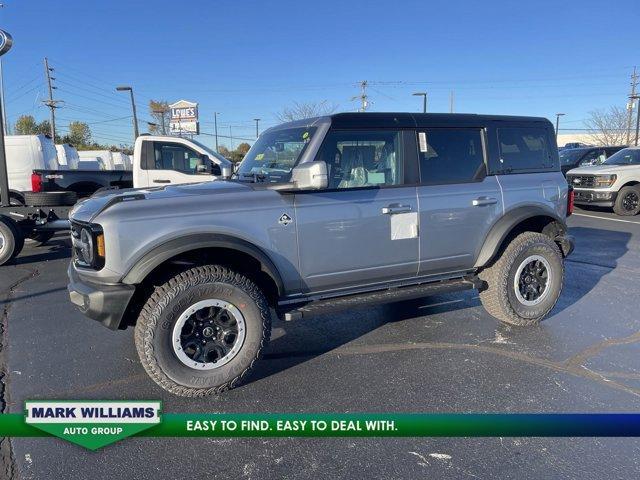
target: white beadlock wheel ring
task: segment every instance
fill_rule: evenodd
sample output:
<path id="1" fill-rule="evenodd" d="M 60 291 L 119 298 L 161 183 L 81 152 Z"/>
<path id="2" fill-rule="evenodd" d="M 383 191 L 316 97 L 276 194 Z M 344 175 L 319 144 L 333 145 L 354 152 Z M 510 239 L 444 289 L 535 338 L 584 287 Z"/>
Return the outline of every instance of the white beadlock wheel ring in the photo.
<path id="1" fill-rule="evenodd" d="M 244 318 L 239 309 L 230 303 L 219 299 L 206 299 L 198 302 L 187 308 L 180 316 L 173 327 L 172 336 L 172 348 L 177 358 L 186 366 L 196 370 L 210 370 L 219 368 L 231 361 L 239 352 L 243 346 L 246 335 L 246 326 Z M 213 362 L 206 362 L 198 361 L 188 355 L 184 348 L 183 339 L 183 329 L 188 321 L 192 322 L 197 313 L 205 309 L 213 307 L 219 309 L 220 312 L 226 312 L 230 318 L 234 320 L 237 327 L 233 329 L 236 336 L 230 349 L 220 358 Z M 202 330 L 209 334 L 211 328 L 209 325 Z M 213 341 L 210 335 L 203 335 L 203 340 L 207 341 L 206 336 L 210 337 L 209 341 Z"/>

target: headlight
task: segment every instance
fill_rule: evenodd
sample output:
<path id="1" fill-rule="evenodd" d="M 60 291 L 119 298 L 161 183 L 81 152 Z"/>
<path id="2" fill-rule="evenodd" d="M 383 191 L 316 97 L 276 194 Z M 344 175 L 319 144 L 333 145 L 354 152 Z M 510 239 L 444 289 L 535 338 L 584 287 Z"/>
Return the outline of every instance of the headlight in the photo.
<path id="1" fill-rule="evenodd" d="M 95 258 L 93 236 L 91 232 L 86 228 L 82 228 L 80 236 L 80 241 L 79 250 L 80 258 L 83 263 L 87 265 L 93 265 L 94 259 Z"/>
<path id="2" fill-rule="evenodd" d="M 75 262 L 78 266 L 99 269 L 104 265 L 105 249 L 104 236 L 100 226 L 96 225 L 81 225 L 72 223 L 71 230 Z"/>
<path id="3" fill-rule="evenodd" d="M 594 186 L 603 188 L 610 187 L 614 184 L 617 178 L 617 175 L 613 174 L 611 175 L 599 175 L 595 176 L 594 182 Z"/>

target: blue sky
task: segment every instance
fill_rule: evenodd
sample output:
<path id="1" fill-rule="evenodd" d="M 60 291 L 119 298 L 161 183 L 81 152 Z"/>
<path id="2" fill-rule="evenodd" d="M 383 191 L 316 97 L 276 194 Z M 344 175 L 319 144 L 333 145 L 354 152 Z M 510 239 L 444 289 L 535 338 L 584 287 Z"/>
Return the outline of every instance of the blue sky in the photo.
<path id="1" fill-rule="evenodd" d="M 640 65 L 640 10 L 636 1 L 497 1 L 491 2 L 449 1 L 258 1 L 234 0 L 196 1 L 6 0 L 0 12 L 0 25 L 14 36 L 14 47 L 3 59 L 7 112 L 11 123 L 21 114 L 32 114 L 39 120 L 49 116 L 41 101 L 45 93 L 43 57 L 48 56 L 55 71 L 58 98 L 66 102 L 57 114 L 63 130 L 71 119 L 89 122 L 96 140 L 108 143 L 127 143 L 132 135 L 127 95 L 113 91 L 116 84 L 133 85 L 141 119 L 149 118 L 147 104 L 151 97 L 175 101 L 183 98 L 200 103 L 201 131 L 213 133 L 213 111 L 219 111 L 219 134 L 243 138 L 253 138 L 255 129 L 253 118 L 260 117 L 264 127 L 277 123 L 274 114 L 293 102 L 328 101 L 344 111 L 356 110 L 357 81 L 368 79 L 372 111 L 420 111 L 421 99 L 410 95 L 417 90 L 429 92 L 429 111 L 448 112 L 450 90 L 454 91 L 456 112 L 516 114 L 552 117 L 563 111 L 563 126 L 579 128 L 590 110 L 625 104 L 633 65 Z M 201 135 L 200 140 L 211 145 L 213 137 Z"/>

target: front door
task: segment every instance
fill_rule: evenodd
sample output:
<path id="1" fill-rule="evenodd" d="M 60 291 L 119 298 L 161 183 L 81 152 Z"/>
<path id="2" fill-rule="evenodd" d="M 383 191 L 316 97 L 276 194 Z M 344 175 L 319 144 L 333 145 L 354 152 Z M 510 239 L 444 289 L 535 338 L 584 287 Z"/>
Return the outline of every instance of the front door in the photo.
<path id="1" fill-rule="evenodd" d="M 472 268 L 476 257 L 490 228 L 502 213 L 502 199 L 501 190 L 495 176 L 487 176 L 483 130 L 479 128 L 429 128 L 418 131 L 418 142 L 420 174 L 420 185 L 417 189 L 420 209 L 420 262 L 419 275 L 454 272 Z"/>
<path id="2" fill-rule="evenodd" d="M 364 287 L 392 280 L 415 277 L 417 270 L 419 237 L 418 224 L 418 205 L 415 186 L 405 186 L 406 172 L 403 132 L 399 130 L 335 131 L 328 132 L 317 158 L 327 163 L 329 176 L 328 190 L 297 193 L 295 199 L 295 220 L 298 230 L 299 252 L 299 268 L 303 282 L 303 289 L 311 293 L 354 287 Z"/>
<path id="3" fill-rule="evenodd" d="M 154 161 L 151 169 L 147 170 L 148 182 L 147 186 L 160 186 L 170 184 L 181 184 L 201 181 L 212 180 L 212 176 L 198 174 L 197 167 L 203 164 L 202 155 L 194 150 L 185 145 L 168 141 L 165 142 L 153 141 L 153 151 Z"/>

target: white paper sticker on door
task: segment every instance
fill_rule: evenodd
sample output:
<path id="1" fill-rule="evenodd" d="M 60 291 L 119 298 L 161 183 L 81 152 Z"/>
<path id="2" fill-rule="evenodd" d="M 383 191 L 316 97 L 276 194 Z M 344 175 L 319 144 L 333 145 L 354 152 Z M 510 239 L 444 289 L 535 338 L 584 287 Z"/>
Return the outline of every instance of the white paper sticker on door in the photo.
<path id="1" fill-rule="evenodd" d="M 409 213 L 395 214 L 390 216 L 391 234 L 391 240 L 396 240 L 418 238 L 418 216 L 417 212 L 411 212 Z"/>
<path id="2" fill-rule="evenodd" d="M 418 137 L 419 135 L 419 144 L 420 152 L 423 153 L 427 153 L 428 151 L 428 146 L 427 142 L 426 133 L 424 132 L 419 132 Z"/>

